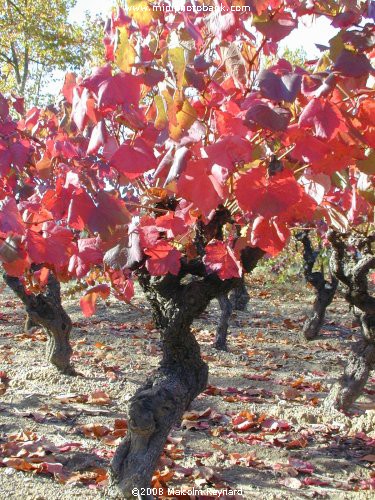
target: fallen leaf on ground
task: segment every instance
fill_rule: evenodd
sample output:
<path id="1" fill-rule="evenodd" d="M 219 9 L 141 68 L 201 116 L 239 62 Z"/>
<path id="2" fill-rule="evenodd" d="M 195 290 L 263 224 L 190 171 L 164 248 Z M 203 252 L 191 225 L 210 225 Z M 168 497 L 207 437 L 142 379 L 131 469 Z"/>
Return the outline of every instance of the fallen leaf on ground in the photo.
<path id="1" fill-rule="evenodd" d="M 97 390 L 88 396 L 88 398 L 87 402 L 91 404 L 102 405 L 107 405 L 111 404 L 111 400 L 109 395 L 105 392 L 100 390 Z"/>

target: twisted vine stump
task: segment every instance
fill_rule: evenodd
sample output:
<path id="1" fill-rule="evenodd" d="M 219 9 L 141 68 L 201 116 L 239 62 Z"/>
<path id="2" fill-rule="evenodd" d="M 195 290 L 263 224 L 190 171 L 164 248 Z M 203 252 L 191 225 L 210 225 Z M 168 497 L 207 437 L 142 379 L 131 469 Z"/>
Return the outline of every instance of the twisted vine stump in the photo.
<path id="1" fill-rule="evenodd" d="M 218 298 L 219 305 L 221 310 L 221 313 L 218 326 L 216 332 L 216 336 L 214 346 L 217 350 L 228 351 L 227 343 L 227 339 L 229 323 L 232 314 L 233 308 L 231 300 L 228 298 L 228 294 L 221 294 Z"/>
<path id="2" fill-rule="evenodd" d="M 318 271 L 313 271 L 314 265 L 319 254 L 319 250 L 314 252 L 309 235 L 309 231 L 306 230 L 299 233 L 294 237 L 303 244 L 304 272 L 304 276 L 307 283 L 311 284 L 315 291 L 315 298 L 311 312 L 305 322 L 303 328 L 303 334 L 306 340 L 313 340 L 317 338 L 323 325 L 325 318 L 326 309 L 331 304 L 336 292 L 338 284 L 338 280 L 332 275 L 330 282 L 324 278 L 324 272 Z"/>
<path id="3" fill-rule="evenodd" d="M 47 361 L 53 365 L 62 373 L 70 375 L 74 375 L 75 371 L 70 362 L 72 351 L 69 341 L 69 337 L 72 327 L 72 323 L 70 318 L 64 309 L 61 303 L 61 297 L 60 284 L 51 271 L 49 274 L 45 292 L 37 294 L 31 294 L 27 293 L 23 284 L 19 278 L 4 274 L 4 280 L 7 284 L 25 305 L 27 314 L 27 322 L 43 328 L 47 334 L 46 357 Z"/>
<path id="4" fill-rule="evenodd" d="M 220 318 L 216 332 L 214 347 L 219 350 L 228 351 L 227 339 L 229 323 L 233 310 L 244 310 L 249 300 L 249 298 L 243 276 L 236 281 L 236 283 L 229 298 L 227 294 L 221 294 L 218 298 L 219 305 L 221 310 Z M 204 247 L 210 239 L 214 238 L 218 240 L 223 240 L 223 226 L 227 223 L 233 223 L 232 217 L 230 211 L 225 207 L 220 205 L 210 223 L 206 226 L 201 225 L 198 231 L 198 240 L 197 244 L 198 252 L 201 247 L 202 251 Z M 259 248 L 254 249 L 257 256 L 254 266 L 249 268 L 247 272 L 251 272 L 260 258 L 265 254 Z M 249 261 L 253 262 L 252 257 Z"/>
<path id="5" fill-rule="evenodd" d="M 332 388 L 324 405 L 329 408 L 348 410 L 351 406 L 362 393 L 370 373 L 375 367 L 375 297 L 371 296 L 368 289 L 367 276 L 370 270 L 375 268 L 375 258 L 371 246 L 375 239 L 375 234 L 369 237 L 351 236 L 340 234 L 331 230 L 328 234 L 328 238 L 332 245 L 333 251 L 330 262 L 332 271 L 335 276 L 345 287 L 346 291 L 345 296 L 346 300 L 355 310 L 360 317 L 362 339 L 353 345 L 343 376 Z M 358 261 L 350 250 L 353 246 L 361 252 L 361 257 Z"/>
<path id="6" fill-rule="evenodd" d="M 161 337 L 163 348 L 162 361 L 154 374 L 134 395 L 130 400 L 129 413 L 128 434 L 116 451 L 111 466 L 112 472 L 109 490 L 111 495 L 122 498 L 133 498 L 132 489 L 149 488 L 153 474 L 169 433 L 174 425 L 179 423 L 183 414 L 197 395 L 205 389 L 208 377 L 208 368 L 205 362 L 201 359 L 199 346 L 191 330 L 194 319 L 204 312 L 211 300 L 229 292 L 238 284 L 238 279 L 220 280 L 215 273 L 208 274 L 203 263 L 198 258 L 197 262 L 182 263 L 181 271 L 178 276 L 169 275 L 157 277 L 150 276 L 144 268 L 138 271 L 139 282 L 153 310 L 154 316 L 161 327 Z M 253 269 L 264 252 L 256 248 L 250 248 L 248 252 L 243 252 L 243 264 L 246 271 Z"/>
<path id="7" fill-rule="evenodd" d="M 227 340 L 229 324 L 233 311 L 234 310 L 244 311 L 249 301 L 249 295 L 245 284 L 244 277 L 238 279 L 237 284 L 232 290 L 230 294 L 222 294 L 216 299 L 218 300 L 221 312 L 215 338 L 214 346 L 217 350 L 228 351 Z M 261 257 L 264 253 L 259 255 L 259 260 Z M 249 272 L 254 269 L 252 267 Z"/>
<path id="8" fill-rule="evenodd" d="M 244 311 L 249 301 L 249 295 L 247 291 L 243 277 L 238 280 L 239 284 L 234 288 L 230 294 L 223 294 L 218 297 L 218 300 L 221 312 L 218 326 L 216 332 L 216 336 L 214 346 L 216 349 L 226 351 L 228 350 L 227 343 L 227 339 L 229 323 L 233 310 L 237 310 Z"/>
<path id="9" fill-rule="evenodd" d="M 221 311 L 219 322 L 216 332 L 214 347 L 219 350 L 228 351 L 227 341 L 229 322 L 233 312 L 233 310 L 244 310 L 249 300 L 249 296 L 245 284 L 244 277 L 237 279 L 237 283 L 232 290 L 230 294 L 222 294 L 218 296 L 218 300 Z M 249 260 L 248 255 L 249 257 L 248 249 L 243 250 L 241 256 L 242 261 L 247 261 L 248 265 L 246 271 L 249 273 L 255 268 L 257 263 L 263 256 L 265 252 L 264 252 L 258 248 L 254 248 L 252 256 Z M 239 301 L 236 308 L 236 302 L 232 300 L 238 293 Z"/>
<path id="10" fill-rule="evenodd" d="M 250 297 L 246 287 L 244 278 L 241 278 L 239 286 L 233 289 L 229 296 L 233 309 L 233 310 L 246 311 L 245 310 L 250 299 Z"/>
<path id="11" fill-rule="evenodd" d="M 29 315 L 27 313 L 26 315 L 24 327 L 25 331 L 28 332 L 39 326 L 35 323 L 33 321 Z"/>

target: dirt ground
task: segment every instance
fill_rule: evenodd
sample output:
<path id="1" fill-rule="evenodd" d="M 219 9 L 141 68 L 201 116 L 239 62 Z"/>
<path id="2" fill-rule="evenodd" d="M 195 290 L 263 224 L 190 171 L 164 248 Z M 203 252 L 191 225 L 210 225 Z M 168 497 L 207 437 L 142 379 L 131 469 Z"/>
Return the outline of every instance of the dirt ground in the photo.
<path id="1" fill-rule="evenodd" d="M 298 282 L 281 285 L 261 283 L 254 277 L 249 284 L 251 299 L 246 312 L 236 312 L 232 319 L 228 353 L 216 352 L 212 345 L 219 312 L 216 300 L 194 326 L 204 357 L 211 367 L 208 390 L 195 400 L 181 427 L 174 429 L 154 479 L 154 485 L 166 483 L 169 488 L 228 488 L 244 491 L 236 498 L 257 499 L 298 499 L 302 498 L 357 499 L 374 498 L 375 478 L 375 378 L 369 381 L 365 393 L 349 415 L 328 412 L 322 404 L 330 386 L 342 372 L 350 345 L 359 335 L 359 329 L 353 326 L 353 318 L 341 297 L 336 298 L 328 311 L 326 323 L 318 340 L 308 343 L 300 335 L 305 315 L 312 301 L 312 292 Z M 46 364 L 44 357 L 45 337 L 41 330 L 27 335 L 23 332 L 24 310 L 8 289 L 1 291 L 0 326 L 0 370 L 3 383 L 0 398 L 0 474 L 0 499 L 109 499 L 106 487 L 106 471 L 116 445 L 125 432 L 128 399 L 157 364 L 160 354 L 157 331 L 152 329 L 150 309 L 139 291 L 132 307 L 114 301 L 109 308 L 101 302 L 96 316 L 87 320 L 81 315 L 77 298 L 63 300 L 74 322 L 72 338 L 74 364 L 81 376 L 75 377 L 61 376 Z M 25 472 L 30 463 L 45 463 L 38 468 Z"/>

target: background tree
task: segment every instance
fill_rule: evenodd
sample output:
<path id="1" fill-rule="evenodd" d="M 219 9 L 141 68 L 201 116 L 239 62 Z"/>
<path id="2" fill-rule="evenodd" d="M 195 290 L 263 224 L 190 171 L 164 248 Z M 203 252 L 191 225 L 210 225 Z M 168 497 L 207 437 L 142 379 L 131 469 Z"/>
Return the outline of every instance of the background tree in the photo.
<path id="1" fill-rule="evenodd" d="M 51 98 L 46 87 L 53 77 L 56 70 L 79 70 L 86 64 L 90 65 L 100 62 L 98 48 L 101 43 L 103 24 L 99 17 L 90 20 L 88 16 L 82 26 L 68 20 L 70 10 L 75 6 L 75 0 L 52 0 L 47 4 L 41 0 L 0 0 L 0 93 L 11 92 L 26 97 L 30 104 L 37 105 Z"/>
<path id="2" fill-rule="evenodd" d="M 305 67 L 305 63 L 307 59 L 308 59 L 307 54 L 304 48 L 290 49 L 287 46 L 279 57 L 288 61 L 292 64 L 296 66 Z"/>

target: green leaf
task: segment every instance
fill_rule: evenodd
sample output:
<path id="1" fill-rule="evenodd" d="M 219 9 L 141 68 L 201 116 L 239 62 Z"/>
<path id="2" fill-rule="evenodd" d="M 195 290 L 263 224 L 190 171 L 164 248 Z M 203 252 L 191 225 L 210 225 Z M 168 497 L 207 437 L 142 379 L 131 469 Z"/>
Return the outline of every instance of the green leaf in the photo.
<path id="1" fill-rule="evenodd" d="M 330 49 L 329 54 L 330 58 L 334 63 L 338 57 L 341 53 L 342 51 L 345 47 L 344 43 L 342 39 L 342 31 L 339 32 L 339 33 L 329 40 Z"/>

